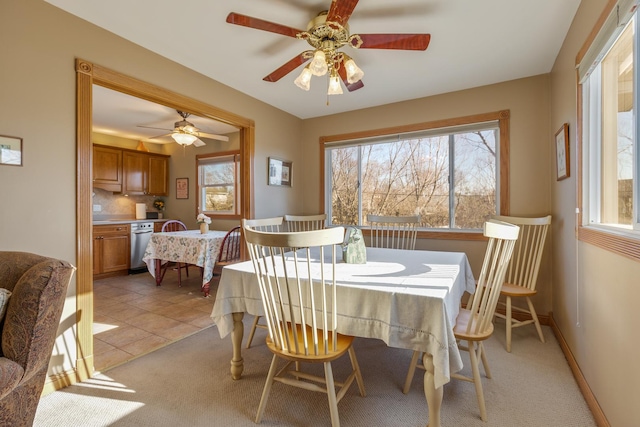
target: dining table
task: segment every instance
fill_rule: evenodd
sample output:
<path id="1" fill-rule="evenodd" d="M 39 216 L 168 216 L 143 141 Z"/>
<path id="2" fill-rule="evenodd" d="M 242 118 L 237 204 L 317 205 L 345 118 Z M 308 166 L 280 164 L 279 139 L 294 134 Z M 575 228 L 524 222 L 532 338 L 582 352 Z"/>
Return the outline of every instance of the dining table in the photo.
<path id="1" fill-rule="evenodd" d="M 423 362 L 425 367 L 424 390 L 428 406 L 430 427 L 439 427 L 444 384 L 449 382 L 452 374 L 462 369 L 463 363 L 453 330 L 464 292 L 474 293 L 476 283 L 465 252 L 452 252 L 366 248 L 366 264 L 337 263 L 335 271 L 339 297 L 337 309 L 337 331 L 342 334 L 382 340 L 391 347 L 423 352 Z M 244 368 L 241 347 L 244 331 L 243 318 L 245 312 L 258 317 L 265 314 L 252 262 L 247 261 L 223 267 L 211 316 L 222 339 L 231 333 L 232 347 L 231 374 L 233 379 L 240 379 Z M 319 277 L 320 261 L 316 258 L 313 262 L 312 277 Z M 320 256 L 312 251 L 312 259 Z M 286 262 L 294 262 L 292 254 Z"/>
<path id="2" fill-rule="evenodd" d="M 201 289 L 205 297 L 209 296 L 210 291 L 209 287 L 213 274 L 214 269 L 226 231 L 209 230 L 206 234 L 198 230 L 184 230 L 186 231 L 165 232 L 153 233 L 143 256 L 143 260 L 147 266 L 149 271 L 156 281 L 156 285 L 160 286 L 163 278 L 162 265 L 168 262 L 177 262 L 195 265 L 201 268 L 202 278 L 202 285 Z"/>

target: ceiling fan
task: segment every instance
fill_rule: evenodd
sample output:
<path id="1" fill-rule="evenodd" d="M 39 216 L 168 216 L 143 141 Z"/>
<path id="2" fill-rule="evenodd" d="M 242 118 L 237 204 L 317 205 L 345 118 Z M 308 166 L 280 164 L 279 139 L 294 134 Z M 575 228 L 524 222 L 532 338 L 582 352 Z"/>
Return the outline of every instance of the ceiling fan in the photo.
<path id="1" fill-rule="evenodd" d="M 269 82 L 275 82 L 311 59 L 311 63 L 306 66 L 294 83 L 303 90 L 309 90 L 312 75 L 329 75 L 328 95 L 343 94 L 340 79 L 350 92 L 363 87 L 362 77 L 364 73 L 348 55 L 338 50 L 345 45 L 358 49 L 426 50 L 430 41 L 430 34 L 350 34 L 347 22 L 359 0 L 332 0 L 330 10 L 322 12 L 308 23 L 306 32 L 301 30 L 232 12 L 226 18 L 227 23 L 253 28 L 307 41 L 314 48 L 301 53 L 262 79 Z"/>
<path id="2" fill-rule="evenodd" d="M 205 144 L 199 137 L 223 141 L 227 141 L 230 139 L 226 136 L 213 134 L 202 132 L 190 122 L 186 119 L 192 114 L 180 110 L 176 110 L 178 114 L 182 117 L 182 120 L 175 122 L 173 130 L 139 125 L 139 127 L 154 129 L 161 129 L 169 131 L 168 133 L 148 138 L 151 139 L 167 136 L 171 136 L 178 144 L 185 146 L 192 144 L 197 147 L 204 146 Z"/>

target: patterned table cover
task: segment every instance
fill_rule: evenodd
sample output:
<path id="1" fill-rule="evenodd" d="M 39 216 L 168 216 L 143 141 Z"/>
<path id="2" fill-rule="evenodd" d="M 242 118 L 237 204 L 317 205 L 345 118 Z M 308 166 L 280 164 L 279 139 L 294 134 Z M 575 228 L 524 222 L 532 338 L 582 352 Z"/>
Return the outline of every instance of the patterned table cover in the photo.
<path id="1" fill-rule="evenodd" d="M 196 265 L 203 268 L 203 289 L 212 278 L 215 265 L 226 231 L 212 230 L 205 234 L 201 234 L 199 230 L 185 230 L 187 231 L 153 233 L 145 251 L 143 258 L 151 275 L 155 278 L 155 261 L 160 259 L 164 263 L 169 261 L 186 263 Z"/>

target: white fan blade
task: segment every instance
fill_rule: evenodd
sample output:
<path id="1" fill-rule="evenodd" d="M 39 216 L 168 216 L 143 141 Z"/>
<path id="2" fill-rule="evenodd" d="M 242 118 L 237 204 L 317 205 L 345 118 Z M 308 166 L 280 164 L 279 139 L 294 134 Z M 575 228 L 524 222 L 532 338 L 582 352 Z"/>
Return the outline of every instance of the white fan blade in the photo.
<path id="1" fill-rule="evenodd" d="M 159 135 L 147 138 L 148 139 L 154 139 L 163 137 L 168 136 L 169 136 L 173 133 L 167 133 L 165 134 Z"/>
<path id="2" fill-rule="evenodd" d="M 199 147 L 207 145 L 204 142 L 199 139 L 196 139 L 193 144 L 195 147 Z"/>
<path id="3" fill-rule="evenodd" d="M 198 132 L 198 135 L 209 139 L 213 139 L 223 141 L 229 141 L 229 137 L 222 135 L 211 134 L 202 132 Z"/>

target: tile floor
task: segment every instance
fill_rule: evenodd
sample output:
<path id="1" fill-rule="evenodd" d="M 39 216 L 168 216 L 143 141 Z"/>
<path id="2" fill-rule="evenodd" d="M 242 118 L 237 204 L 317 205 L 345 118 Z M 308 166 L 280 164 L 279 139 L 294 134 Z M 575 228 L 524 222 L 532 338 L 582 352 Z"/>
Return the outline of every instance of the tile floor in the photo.
<path id="1" fill-rule="evenodd" d="M 182 287 L 177 286 L 177 272 L 168 270 L 160 288 L 156 286 L 155 280 L 148 272 L 104 279 L 94 281 L 94 366 L 97 371 L 103 371 L 150 352 L 213 325 L 210 316 L 215 298 L 216 282 L 211 282 L 211 297 L 205 298 L 200 291 L 201 281 L 199 268 L 190 266 L 188 279 L 182 271 Z"/>

